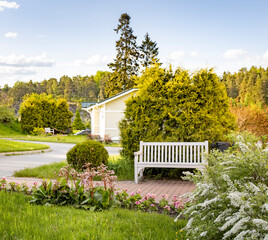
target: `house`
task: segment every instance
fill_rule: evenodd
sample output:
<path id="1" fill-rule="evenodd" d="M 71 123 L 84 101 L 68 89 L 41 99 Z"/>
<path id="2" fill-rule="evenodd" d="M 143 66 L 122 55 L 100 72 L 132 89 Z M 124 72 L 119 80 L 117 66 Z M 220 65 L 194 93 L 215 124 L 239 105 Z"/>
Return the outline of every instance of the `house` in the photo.
<path id="1" fill-rule="evenodd" d="M 120 139 L 119 123 L 124 116 L 125 105 L 125 101 L 133 95 L 135 95 L 138 89 L 129 89 L 104 100 L 100 102 L 92 104 L 82 103 L 82 109 L 88 111 L 91 116 L 91 133 L 95 135 L 100 135 L 101 138 L 104 138 L 105 135 L 109 136 L 113 141 L 119 141 Z"/>

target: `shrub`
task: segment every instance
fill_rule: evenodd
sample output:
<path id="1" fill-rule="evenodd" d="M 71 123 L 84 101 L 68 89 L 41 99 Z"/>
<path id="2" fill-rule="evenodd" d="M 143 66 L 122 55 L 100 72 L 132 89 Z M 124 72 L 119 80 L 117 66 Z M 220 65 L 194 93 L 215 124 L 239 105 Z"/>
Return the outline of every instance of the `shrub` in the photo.
<path id="1" fill-rule="evenodd" d="M 14 109 L 9 108 L 4 106 L 0 106 L 0 123 L 9 123 L 16 118 L 15 117 Z"/>
<path id="2" fill-rule="evenodd" d="M 231 106 L 231 111 L 235 116 L 236 118 L 239 131 L 248 131 L 258 136 L 267 135 L 268 135 L 268 107 L 266 106 L 261 109 L 256 106 Z"/>
<path id="3" fill-rule="evenodd" d="M 33 132 L 32 130 L 31 135 L 40 135 L 45 134 L 45 132 L 44 128 L 42 128 L 34 127 Z"/>
<path id="4" fill-rule="evenodd" d="M 245 142 L 241 136 L 238 136 L 234 150 L 228 150 L 224 152 L 213 151 L 207 157 L 208 165 L 203 173 L 189 174 L 185 179 L 192 180 L 196 185 L 196 190 L 189 195 L 192 202 L 191 206 L 182 213 L 189 218 L 187 226 L 185 227 L 187 238 L 200 240 L 205 239 L 267 239 L 268 221 L 268 197 L 267 193 L 268 189 L 268 177 L 267 173 L 268 161 L 268 148 L 265 149 L 260 142 Z"/>
<path id="5" fill-rule="evenodd" d="M 187 70 L 177 69 L 174 74 L 173 71 L 161 68 L 157 65 L 145 70 L 141 77 L 137 79 L 139 92 L 126 102 L 125 116 L 119 124 L 122 148 L 122 156 L 133 157 L 134 152 L 138 150 L 140 141 L 175 142 L 179 141 L 183 142 L 192 141 L 203 141 L 208 140 L 223 141 L 226 134 L 235 129 L 235 120 L 229 109 L 229 104 L 225 88 L 213 70 L 203 69 L 191 75 Z"/>
<path id="6" fill-rule="evenodd" d="M 87 134 L 87 139 L 90 140 L 95 140 L 102 143 L 103 141 L 100 136 L 101 135 Z"/>
<path id="7" fill-rule="evenodd" d="M 48 127 L 55 128 L 60 131 L 66 131 L 71 125 L 71 119 L 73 115 L 68 109 L 68 105 L 65 99 L 61 98 L 57 100 L 51 95 L 41 94 L 39 95 L 33 92 L 30 96 L 26 95 L 23 102 L 21 104 L 20 108 L 21 124 L 21 128 L 24 133 L 28 133 L 32 132 L 35 127 L 40 128 Z"/>
<path id="8" fill-rule="evenodd" d="M 86 163 L 90 163 L 95 167 L 100 166 L 103 162 L 103 164 L 107 164 L 108 162 L 108 153 L 107 151 L 102 144 L 96 141 L 93 141 L 89 140 L 82 143 L 80 143 L 73 147 L 72 149 L 68 151 L 67 156 L 67 162 L 73 166 L 75 170 L 81 170 Z"/>
<path id="9" fill-rule="evenodd" d="M 75 118 L 72 125 L 73 129 L 77 130 L 81 130 L 85 129 L 85 126 L 83 122 L 80 114 L 79 109 L 76 110 Z"/>

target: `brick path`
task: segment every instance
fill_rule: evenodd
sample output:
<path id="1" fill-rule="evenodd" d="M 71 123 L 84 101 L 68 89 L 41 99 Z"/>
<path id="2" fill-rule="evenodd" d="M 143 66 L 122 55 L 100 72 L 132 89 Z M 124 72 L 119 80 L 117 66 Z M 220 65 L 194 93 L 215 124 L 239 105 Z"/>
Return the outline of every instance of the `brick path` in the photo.
<path id="1" fill-rule="evenodd" d="M 120 190 L 127 189 L 127 191 L 130 195 L 133 192 L 138 192 L 136 191 L 141 190 L 141 195 L 143 196 L 148 193 L 154 194 L 157 196 L 155 201 L 159 201 L 162 197 L 162 195 L 167 194 L 168 196 L 168 200 L 171 201 L 171 200 L 174 195 L 181 196 L 186 193 L 190 192 L 194 190 L 195 186 L 192 182 L 179 180 L 145 180 L 143 181 L 142 181 L 138 184 L 136 184 L 132 181 L 118 181 L 116 184 L 116 188 Z M 41 179 L 31 178 L 23 178 L 7 177 L 7 181 L 10 182 L 15 182 L 20 184 L 22 183 L 26 183 L 29 187 L 33 186 L 33 183 L 37 181 L 38 185 L 41 184 L 42 180 Z"/>

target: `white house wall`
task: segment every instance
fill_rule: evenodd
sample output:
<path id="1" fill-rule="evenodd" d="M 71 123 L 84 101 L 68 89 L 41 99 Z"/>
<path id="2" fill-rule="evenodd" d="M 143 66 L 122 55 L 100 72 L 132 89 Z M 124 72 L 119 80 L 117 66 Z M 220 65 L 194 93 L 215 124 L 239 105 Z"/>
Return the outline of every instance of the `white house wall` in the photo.
<path id="1" fill-rule="evenodd" d="M 105 134 L 111 137 L 112 140 L 120 140 L 119 122 L 120 122 L 123 117 L 124 119 L 124 114 L 125 106 L 126 108 L 125 102 L 132 94 L 130 93 L 107 103 L 105 105 L 105 116 L 106 114 L 105 121 Z"/>

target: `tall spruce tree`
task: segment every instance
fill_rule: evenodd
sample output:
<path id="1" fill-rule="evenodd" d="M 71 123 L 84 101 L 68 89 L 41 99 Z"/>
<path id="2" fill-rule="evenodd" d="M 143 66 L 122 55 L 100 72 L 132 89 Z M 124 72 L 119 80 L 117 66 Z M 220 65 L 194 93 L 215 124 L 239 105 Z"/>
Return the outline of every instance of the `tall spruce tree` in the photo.
<path id="1" fill-rule="evenodd" d="M 126 13 L 123 13 L 119 19 L 119 23 L 116 29 L 114 29 L 117 34 L 120 33 L 120 39 L 116 43 L 117 56 L 112 63 L 108 64 L 109 68 L 113 71 L 112 75 L 105 88 L 105 92 L 108 97 L 116 94 L 122 91 L 124 86 L 125 89 L 131 89 L 134 85 L 134 81 L 133 76 L 137 75 L 139 68 L 138 60 L 139 58 L 139 53 L 138 48 L 136 42 L 137 37 L 133 35 L 133 31 L 130 25 L 130 21 L 131 17 Z"/>
<path id="2" fill-rule="evenodd" d="M 141 65 L 146 68 L 155 63 L 159 63 L 159 59 L 157 57 L 159 52 L 158 51 L 157 43 L 152 41 L 150 38 L 148 33 L 146 33 L 145 36 L 145 38 L 139 48 L 141 53 L 140 52 L 140 57 Z"/>

